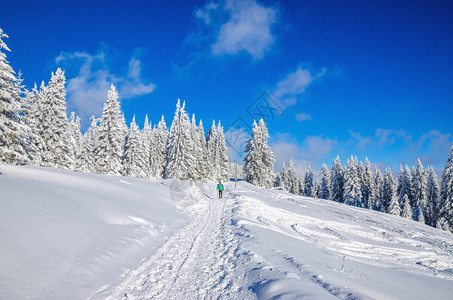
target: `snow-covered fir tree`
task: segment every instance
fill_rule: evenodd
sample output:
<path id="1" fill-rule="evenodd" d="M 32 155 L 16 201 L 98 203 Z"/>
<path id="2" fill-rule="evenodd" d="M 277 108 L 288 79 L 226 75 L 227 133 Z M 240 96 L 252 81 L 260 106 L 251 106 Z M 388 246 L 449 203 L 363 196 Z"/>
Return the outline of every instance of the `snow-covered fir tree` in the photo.
<path id="1" fill-rule="evenodd" d="M 11 51 L 4 42 L 3 39 L 9 37 L 5 34 L 4 34 L 2 29 L 0 29 L 0 161 L 12 164 L 24 164 L 28 161 L 25 144 L 26 144 L 26 131 L 23 124 L 20 123 L 21 105 L 21 100 L 14 96 L 23 93 L 18 88 L 17 84 L 17 79 L 13 70 L 6 59 L 6 54 L 1 50 Z"/>
<path id="2" fill-rule="evenodd" d="M 81 125 L 80 124 L 80 118 L 74 114 L 76 113 L 72 111 L 68 126 L 68 137 L 69 137 L 68 141 L 71 153 L 71 157 L 74 157 L 75 163 L 74 161 L 75 165 L 74 164 L 73 168 L 77 168 L 78 162 L 81 158 L 82 136 L 82 134 L 80 130 Z"/>
<path id="3" fill-rule="evenodd" d="M 401 208 L 403 208 L 403 205 L 405 201 L 404 197 L 406 194 L 408 199 L 410 204 L 413 193 L 412 190 L 412 178 L 410 170 L 408 166 L 406 165 L 404 169 L 403 168 L 401 164 L 398 178 L 398 182 L 397 193 L 399 201 Z M 413 207 L 414 206 L 411 206 L 411 211 Z"/>
<path id="4" fill-rule="evenodd" d="M 283 161 L 281 171 L 277 174 L 276 179 L 276 186 L 279 187 L 284 190 L 288 190 L 287 185 L 287 170 L 285 164 Z"/>
<path id="5" fill-rule="evenodd" d="M 204 179 L 208 179 L 209 177 L 208 155 L 207 146 L 204 128 L 202 120 L 200 118 L 199 124 L 196 129 L 198 143 L 201 148 L 201 157 L 202 157 L 201 161 L 198 161 L 199 164 L 201 164 L 201 168 L 203 173 L 202 178 Z M 242 179 L 242 174 L 241 177 Z"/>
<path id="6" fill-rule="evenodd" d="M 289 164 L 286 179 L 286 185 L 287 189 L 290 193 L 297 194 L 299 193 L 299 189 L 298 178 L 297 172 L 295 168 L 293 159 L 291 157 Z"/>
<path id="7" fill-rule="evenodd" d="M 70 137 L 66 107 L 66 90 L 65 86 L 66 80 L 64 73 L 59 67 L 56 72 L 52 74 L 49 83 L 44 89 L 43 85 L 40 92 L 41 96 L 41 130 L 40 134 L 45 144 L 45 151 L 43 157 L 43 161 L 44 165 L 58 168 L 71 169 L 75 169 L 75 157 L 68 141 Z"/>
<path id="8" fill-rule="evenodd" d="M 318 181 L 317 182 L 316 180 L 313 188 L 312 197 L 317 198 L 319 198 L 320 192 L 320 185 Z"/>
<path id="9" fill-rule="evenodd" d="M 168 140 L 168 135 L 169 135 L 165 121 L 163 114 L 162 117 L 157 126 L 152 132 L 151 162 L 151 177 L 162 178 L 164 174 L 164 170 L 166 162 L 166 147 Z"/>
<path id="10" fill-rule="evenodd" d="M 77 170 L 82 172 L 93 173 L 96 171 L 95 165 L 96 167 L 95 150 L 95 144 L 98 138 L 98 127 L 97 125 L 98 121 L 93 115 L 91 118 L 91 124 L 90 126 L 83 136 L 82 141 L 81 156 L 78 162 Z"/>
<path id="11" fill-rule="evenodd" d="M 384 179 L 382 189 L 382 203 L 383 211 L 386 212 L 390 213 L 391 206 L 392 202 L 394 202 L 396 192 L 395 181 L 392 174 L 390 167 L 388 167 L 385 171 L 384 175 Z"/>
<path id="12" fill-rule="evenodd" d="M 29 160 L 28 164 L 39 166 L 42 162 L 42 157 L 44 150 L 44 142 L 39 134 L 39 115 L 40 115 L 38 99 L 38 93 L 39 93 L 35 84 L 32 91 L 25 90 L 25 96 L 24 101 L 22 105 L 23 109 L 22 119 L 26 126 L 27 130 L 27 142 L 25 146 L 26 150 Z"/>
<path id="13" fill-rule="evenodd" d="M 218 168 L 217 173 L 218 175 L 217 180 L 221 180 L 228 181 L 229 179 L 229 161 L 228 150 L 226 146 L 226 142 L 224 133 L 223 128 L 221 125 L 220 120 L 217 127 L 217 133 L 216 148 L 218 153 L 219 154 L 215 157 L 218 158 L 218 162 L 216 162 L 217 168 Z"/>
<path id="14" fill-rule="evenodd" d="M 142 178 L 147 178 L 149 174 L 149 160 L 141 136 L 140 131 L 136 123 L 134 114 L 133 120 L 130 125 L 129 132 L 125 146 L 125 149 L 123 161 L 123 175 L 128 176 Z"/>
<path id="15" fill-rule="evenodd" d="M 141 140 L 143 144 L 145 155 L 146 162 L 147 165 L 145 169 L 146 174 L 146 178 L 147 178 L 151 177 L 151 162 L 152 134 L 153 136 L 151 124 L 148 118 L 148 115 L 145 115 L 145 119 L 143 129 L 141 132 Z"/>
<path id="16" fill-rule="evenodd" d="M 203 148 L 203 142 L 200 138 L 199 130 L 196 124 L 195 114 L 193 114 L 191 124 L 191 134 L 193 142 L 193 151 L 195 162 L 195 171 L 194 169 L 195 177 L 196 181 L 204 181 L 207 177 L 207 173 L 205 159 L 205 152 Z"/>
<path id="17" fill-rule="evenodd" d="M 330 199 L 330 194 L 329 190 L 330 184 L 330 176 L 328 168 L 326 164 L 323 164 L 320 172 L 321 180 L 320 189 L 320 193 L 319 198 L 324 199 Z"/>
<path id="18" fill-rule="evenodd" d="M 445 166 L 442 177 L 441 181 L 440 194 L 440 205 L 438 221 L 438 225 L 435 226 L 453 232 L 453 145 L 450 150 L 450 153 Z"/>
<path id="19" fill-rule="evenodd" d="M 359 172 L 359 167 L 357 158 L 352 157 L 348 161 L 344 171 L 344 202 L 349 205 L 361 207 L 361 190 Z"/>
<path id="20" fill-rule="evenodd" d="M 314 182 L 314 176 L 310 166 L 308 166 L 308 169 L 305 174 L 304 181 L 304 195 L 308 197 L 315 197 L 313 196 Z"/>
<path id="21" fill-rule="evenodd" d="M 195 174 L 194 170 L 195 160 L 193 153 L 193 143 L 190 128 L 190 123 L 189 118 L 185 110 L 185 101 L 181 107 L 180 102 L 178 98 L 174 118 L 170 128 L 170 132 L 167 145 L 167 152 L 165 172 L 165 177 L 184 180 L 195 180 Z"/>
<path id="22" fill-rule="evenodd" d="M 344 202 L 344 179 L 343 168 L 340 161 L 339 157 L 337 156 L 334 161 L 331 171 L 330 194 L 331 200 L 338 202 Z"/>
<path id="23" fill-rule="evenodd" d="M 219 161 L 218 157 L 217 157 L 219 153 L 216 149 L 217 133 L 217 128 L 215 122 L 215 120 L 213 120 L 211 127 L 208 131 L 206 137 L 207 152 L 206 161 L 207 170 L 208 178 L 214 180 L 218 177 L 217 170 L 218 170 L 217 166 L 217 162 Z"/>
<path id="24" fill-rule="evenodd" d="M 426 212 L 427 203 L 426 190 L 426 186 L 427 182 L 426 173 L 420 160 L 418 158 L 416 171 L 412 181 L 412 187 L 414 195 L 414 199 L 417 209 L 413 211 L 415 212 L 414 216 L 414 220 L 422 221 L 420 220 L 426 220 L 425 215 L 421 216 L 418 214 L 422 213 L 425 214 Z"/>
<path id="25" fill-rule="evenodd" d="M 96 168 L 96 173 L 110 175 L 120 175 L 122 168 L 122 160 L 124 152 L 125 138 L 124 128 L 127 128 L 124 122 L 124 118 L 121 112 L 118 93 L 113 83 L 108 93 L 107 101 L 104 103 L 103 112 L 98 130 L 97 140 L 95 144 Z"/>
<path id="26" fill-rule="evenodd" d="M 261 119 L 258 126 L 254 120 L 251 137 L 247 142 L 245 148 L 244 169 L 245 179 L 252 184 L 269 188 L 271 187 L 274 180 L 274 172 L 273 165 L 275 161 L 273 152 L 268 145 L 268 139 L 269 135 L 264 120 Z"/>
<path id="27" fill-rule="evenodd" d="M 299 183 L 299 195 L 304 195 L 305 185 L 304 180 L 305 182 L 305 179 L 303 175 L 301 174 L 300 173 L 298 181 Z"/>
<path id="28" fill-rule="evenodd" d="M 369 158 L 365 158 L 365 163 L 361 164 L 360 169 L 361 193 L 361 202 L 362 202 L 361 206 L 365 208 L 371 208 L 372 206 L 372 200 L 374 196 L 373 194 L 374 192 L 374 187 L 373 176 L 370 163 L 368 159 Z"/>
<path id="29" fill-rule="evenodd" d="M 374 196 L 371 202 L 372 202 L 372 209 L 375 210 L 380 211 L 384 211 L 383 202 L 382 204 L 383 194 L 383 190 L 384 180 L 381 172 L 376 166 L 375 171 L 373 176 L 374 186 L 374 192 L 373 194 Z"/>
<path id="30" fill-rule="evenodd" d="M 440 190 L 439 183 L 437 175 L 432 166 L 429 166 L 427 170 L 427 187 L 426 191 L 427 201 L 427 219 L 426 221 L 428 225 L 435 227 L 438 219 L 439 211 Z"/>
<path id="31" fill-rule="evenodd" d="M 412 211 L 412 207 L 411 207 L 409 198 L 407 194 L 404 194 L 403 199 L 403 208 L 401 212 L 401 217 L 408 219 L 412 219 L 413 212 Z"/>

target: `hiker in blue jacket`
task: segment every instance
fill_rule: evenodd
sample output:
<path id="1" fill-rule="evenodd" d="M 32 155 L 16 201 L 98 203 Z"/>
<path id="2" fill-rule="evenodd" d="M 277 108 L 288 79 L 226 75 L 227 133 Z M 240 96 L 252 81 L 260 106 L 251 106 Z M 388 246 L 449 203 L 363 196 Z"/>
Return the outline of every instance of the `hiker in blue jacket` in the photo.
<path id="1" fill-rule="evenodd" d="M 222 198 L 222 193 L 224 189 L 224 187 L 222 183 L 221 182 L 220 180 L 217 186 L 217 190 L 219 191 L 219 198 Z"/>

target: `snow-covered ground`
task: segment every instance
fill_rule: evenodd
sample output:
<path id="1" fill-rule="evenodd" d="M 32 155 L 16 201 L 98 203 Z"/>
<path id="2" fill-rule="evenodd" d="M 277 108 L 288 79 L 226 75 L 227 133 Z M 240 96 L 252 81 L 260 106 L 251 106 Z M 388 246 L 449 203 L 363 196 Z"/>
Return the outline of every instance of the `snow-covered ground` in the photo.
<path id="1" fill-rule="evenodd" d="M 227 183 L 224 199 L 216 199 L 214 183 L 192 185 L 170 180 L 148 180 L 85 174 L 47 168 L 0 165 L 0 299 L 106 299 L 186 299 L 209 298 L 238 299 L 300 298 L 317 299 L 450 299 L 453 292 L 453 235 L 403 218 L 322 200 L 296 196 L 280 191 L 260 189 L 241 181 L 236 189 L 233 183 Z"/>

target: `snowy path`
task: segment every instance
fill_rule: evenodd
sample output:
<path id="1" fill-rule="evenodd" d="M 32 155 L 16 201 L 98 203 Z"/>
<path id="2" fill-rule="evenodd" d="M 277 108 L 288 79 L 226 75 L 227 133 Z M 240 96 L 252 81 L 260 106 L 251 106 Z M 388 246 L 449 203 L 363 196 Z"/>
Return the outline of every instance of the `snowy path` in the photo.
<path id="1" fill-rule="evenodd" d="M 189 209 L 192 219 L 191 223 L 175 235 L 170 237 L 159 249 L 156 254 L 144 260 L 138 268 L 130 271 L 124 275 L 121 282 L 116 285 L 106 287 L 94 295 L 92 299 L 118 298 L 141 299 L 191 299 L 214 298 L 236 299 L 255 298 L 251 292 L 242 288 L 241 281 L 235 276 L 243 276 L 243 272 L 237 272 L 240 268 L 239 263 L 247 258 L 247 254 L 239 255 L 238 239 L 230 226 L 232 214 L 231 203 L 227 196 L 222 199 L 205 199 Z"/>

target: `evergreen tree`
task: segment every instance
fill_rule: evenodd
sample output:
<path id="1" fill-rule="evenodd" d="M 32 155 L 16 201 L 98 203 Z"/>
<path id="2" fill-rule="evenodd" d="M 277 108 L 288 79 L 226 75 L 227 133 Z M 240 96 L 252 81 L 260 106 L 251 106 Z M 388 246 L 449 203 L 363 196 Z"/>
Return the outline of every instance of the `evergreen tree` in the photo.
<path id="1" fill-rule="evenodd" d="M 80 130 L 80 119 L 77 115 L 77 118 L 74 111 L 73 113 L 72 111 L 68 126 L 68 134 L 69 138 L 68 141 L 70 148 L 70 155 L 74 160 L 75 165 L 73 165 L 73 168 L 76 169 L 80 159 L 81 159 L 82 135 L 81 131 Z"/>
<path id="2" fill-rule="evenodd" d="M 151 163 L 152 141 L 152 134 L 153 136 L 152 128 L 147 115 L 145 115 L 145 120 L 144 124 L 143 129 L 141 132 L 141 139 L 144 149 L 146 163 L 145 170 L 146 174 L 146 178 L 152 177 L 151 176 Z"/>
<path id="3" fill-rule="evenodd" d="M 196 180 L 194 171 L 195 159 L 193 155 L 193 143 L 190 131 L 190 122 L 187 114 L 185 110 L 185 101 L 181 107 L 179 99 L 178 100 L 174 117 L 170 130 L 167 146 L 167 152 L 165 172 L 165 177 L 184 180 Z"/>
<path id="4" fill-rule="evenodd" d="M 290 193 L 297 194 L 299 193 L 299 189 L 298 178 L 297 172 L 294 166 L 294 163 L 291 157 L 289 164 L 288 170 L 286 178 L 286 184 L 287 188 Z"/>
<path id="5" fill-rule="evenodd" d="M 397 192 L 401 208 L 403 208 L 404 202 L 404 197 L 406 194 L 408 199 L 410 204 L 413 193 L 412 192 L 412 178 L 410 170 L 408 166 L 406 165 L 404 169 L 400 165 L 400 170 L 398 180 L 398 185 Z M 412 211 L 412 207 L 411 205 L 411 209 Z"/>
<path id="6" fill-rule="evenodd" d="M 330 199 L 330 194 L 329 190 L 330 182 L 330 176 L 327 165 L 323 163 L 320 174 L 321 176 L 320 193 L 319 198 L 324 199 Z"/>
<path id="7" fill-rule="evenodd" d="M 284 190 L 288 190 L 287 184 L 288 178 L 285 162 L 284 163 L 283 161 L 281 170 L 278 174 L 276 178 L 276 185 Z"/>
<path id="8" fill-rule="evenodd" d="M 123 116 L 120 109 L 120 104 L 118 100 L 118 93 L 113 83 L 108 93 L 107 101 L 104 103 L 103 112 L 99 127 L 97 140 L 95 145 L 96 167 L 96 172 L 99 174 L 114 175 L 120 175 L 122 168 L 122 160 L 124 152 L 125 137 L 124 132 L 125 125 Z"/>
<path id="9" fill-rule="evenodd" d="M 9 64 L 2 50 L 11 51 L 2 39 L 8 37 L 0 28 L 0 161 L 12 164 L 25 164 L 28 160 L 26 152 L 26 131 L 25 127 L 20 121 L 20 115 L 22 112 L 20 95 L 22 92 L 15 76 L 15 73 Z"/>
<path id="10" fill-rule="evenodd" d="M 208 155 L 205 133 L 203 125 L 202 120 L 200 119 L 198 127 L 196 128 L 197 138 L 197 142 L 201 150 L 201 162 L 199 158 L 197 163 L 201 165 L 200 169 L 202 170 L 202 179 L 205 180 L 209 178 L 209 176 Z M 234 173 L 238 176 L 237 172 Z"/>
<path id="11" fill-rule="evenodd" d="M 44 142 L 39 135 L 39 117 L 40 111 L 39 113 L 38 93 L 39 93 L 35 84 L 31 92 L 26 89 L 24 101 L 22 105 L 23 109 L 22 119 L 26 126 L 27 130 L 27 142 L 25 146 L 29 161 L 28 163 L 37 166 L 41 165 L 42 161 L 42 157 L 44 150 Z"/>
<path id="12" fill-rule="evenodd" d="M 96 171 L 95 164 L 96 166 L 95 151 L 95 144 L 97 140 L 98 136 L 98 125 L 97 127 L 98 120 L 92 116 L 91 119 L 91 124 L 87 132 L 83 135 L 81 151 L 81 156 L 78 162 L 77 170 L 82 172 L 93 173 Z"/>
<path id="13" fill-rule="evenodd" d="M 357 158 L 352 157 L 348 161 L 344 173 L 344 203 L 354 206 L 359 206 L 360 208 L 361 202 L 361 190 L 359 172 L 359 168 Z"/>
<path id="14" fill-rule="evenodd" d="M 140 131 L 135 121 L 135 114 L 130 125 L 129 134 L 127 138 L 124 155 L 123 164 L 123 175 L 127 176 L 143 178 L 147 178 L 149 173 L 149 163 L 148 156 L 145 149 L 141 136 Z"/>
<path id="15" fill-rule="evenodd" d="M 440 201 L 438 223 L 439 223 L 436 227 L 453 232 L 453 145 L 450 150 L 450 154 L 445 166 L 442 177 L 441 181 L 440 194 Z"/>
<path id="16" fill-rule="evenodd" d="M 214 119 L 211 128 L 208 130 L 207 135 L 206 142 L 207 146 L 206 151 L 207 151 L 206 162 L 208 178 L 212 180 L 217 180 L 218 176 L 217 172 L 218 168 L 217 164 L 219 160 L 218 158 L 218 154 L 219 154 L 216 148 L 217 134 L 218 133 L 216 127 L 216 126 Z"/>
<path id="17" fill-rule="evenodd" d="M 427 202 L 426 191 L 426 183 L 427 185 L 426 173 L 423 168 L 422 162 L 418 159 L 416 171 L 413 180 L 412 185 L 413 183 L 414 200 L 416 204 L 417 210 L 415 210 L 416 214 L 414 216 L 414 220 L 426 220 L 426 216 L 419 216 L 420 213 L 426 213 Z"/>
<path id="18" fill-rule="evenodd" d="M 401 214 L 401 215 L 403 218 L 412 219 L 413 212 L 411 207 L 409 198 L 407 194 L 404 194 L 403 199 L 403 208 Z"/>
<path id="19" fill-rule="evenodd" d="M 308 197 L 315 197 L 313 196 L 314 182 L 314 176 L 310 166 L 309 165 L 307 172 L 305 173 L 304 184 L 304 195 Z"/>
<path id="20" fill-rule="evenodd" d="M 366 157 L 365 163 L 361 165 L 360 170 L 361 192 L 361 199 L 362 203 L 361 206 L 365 208 L 371 208 L 372 206 L 372 202 L 374 190 L 373 174 L 372 173 L 370 163 Z"/>
<path id="21" fill-rule="evenodd" d="M 343 194 L 344 196 L 344 180 L 343 169 L 339 158 L 338 155 L 334 161 L 331 171 L 331 179 L 330 190 L 331 200 L 343 203 L 344 201 Z"/>
<path id="22" fill-rule="evenodd" d="M 162 178 L 164 173 L 166 154 L 166 146 L 168 142 L 168 135 L 169 135 L 163 114 L 162 117 L 156 128 L 152 132 L 152 137 L 151 160 L 151 177 Z"/>
<path id="23" fill-rule="evenodd" d="M 384 211 L 383 203 L 383 190 L 384 180 L 381 171 L 377 168 L 375 168 L 374 177 L 373 176 L 374 186 L 374 194 L 373 192 L 374 197 L 372 200 L 372 209 L 379 211 Z"/>
<path id="24" fill-rule="evenodd" d="M 191 128 L 190 126 L 191 131 L 191 135 L 193 142 L 193 151 L 195 162 L 195 167 L 194 171 L 196 181 L 201 181 L 206 179 L 207 177 L 204 160 L 205 159 L 203 151 L 202 141 L 201 141 L 196 123 L 195 114 L 192 115 Z"/>
<path id="25" fill-rule="evenodd" d="M 269 135 L 264 121 L 261 118 L 259 127 L 254 121 L 251 136 L 245 147 L 244 169 L 245 179 L 252 184 L 269 188 L 271 187 L 274 180 L 273 167 L 273 163 L 275 162 L 274 155 L 267 143 Z"/>
<path id="26" fill-rule="evenodd" d="M 382 201 L 383 211 L 386 212 L 390 213 L 391 208 L 392 209 L 397 209 L 393 207 L 393 202 L 394 202 L 396 198 L 395 183 L 393 176 L 391 172 L 390 167 L 388 167 L 385 172 L 384 175 L 384 180 L 382 188 Z"/>
<path id="27" fill-rule="evenodd" d="M 318 181 L 315 181 L 315 183 L 313 189 L 312 197 L 317 198 L 319 198 L 320 192 L 320 185 Z"/>
<path id="28" fill-rule="evenodd" d="M 428 172 L 427 181 L 427 187 L 426 191 L 427 199 L 427 224 L 435 227 L 436 225 L 439 213 L 439 203 L 440 189 L 437 175 L 432 167 L 430 166 L 427 171 Z"/>
<path id="29" fill-rule="evenodd" d="M 228 181 L 229 179 L 229 162 L 228 151 L 226 145 L 225 137 L 224 135 L 223 128 L 220 123 L 220 120 L 217 127 L 217 133 L 216 148 L 218 153 L 219 154 L 215 157 L 218 158 L 218 162 L 215 163 L 218 167 L 218 172 L 217 170 L 218 176 L 217 180 L 223 180 Z"/>

